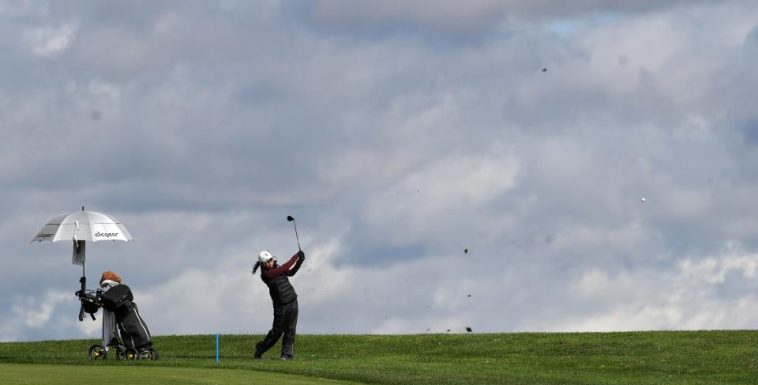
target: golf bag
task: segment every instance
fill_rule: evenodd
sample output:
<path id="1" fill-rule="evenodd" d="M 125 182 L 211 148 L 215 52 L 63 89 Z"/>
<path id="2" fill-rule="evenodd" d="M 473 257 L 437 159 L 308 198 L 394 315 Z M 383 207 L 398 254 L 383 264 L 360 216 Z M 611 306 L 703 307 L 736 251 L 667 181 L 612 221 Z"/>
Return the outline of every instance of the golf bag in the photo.
<path id="1" fill-rule="evenodd" d="M 102 307 L 114 313 L 119 330 L 124 344 L 129 348 L 139 351 L 152 347 L 152 342 L 150 333 L 146 324 L 140 315 L 137 306 L 133 301 L 133 296 L 130 289 L 127 285 L 121 284 L 113 287 L 101 294 Z"/>

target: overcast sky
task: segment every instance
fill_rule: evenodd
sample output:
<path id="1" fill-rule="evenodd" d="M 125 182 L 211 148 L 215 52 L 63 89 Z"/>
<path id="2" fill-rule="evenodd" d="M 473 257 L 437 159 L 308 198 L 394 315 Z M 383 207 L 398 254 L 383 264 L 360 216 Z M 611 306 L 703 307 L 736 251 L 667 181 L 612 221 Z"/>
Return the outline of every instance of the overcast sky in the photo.
<path id="1" fill-rule="evenodd" d="M 0 1 L 0 273 L 0 341 L 100 337 L 100 321 L 77 321 L 79 267 L 71 264 L 71 243 L 28 243 L 50 217 L 82 207 L 112 214 L 126 225 L 137 242 L 87 245 L 90 288 L 103 270 L 116 270 L 133 289 L 142 314 L 154 334 L 266 333 L 273 317 L 266 286 L 249 272 L 259 250 L 268 249 L 284 261 L 298 249 L 289 215 L 295 216 L 307 261 L 292 281 L 300 297 L 299 333 L 422 333 L 435 332 L 592 331 L 667 329 L 753 329 L 758 327 L 758 118 L 758 4 L 754 1 L 474 0 L 361 1 L 349 0 L 281 1 L 28 1 Z"/>

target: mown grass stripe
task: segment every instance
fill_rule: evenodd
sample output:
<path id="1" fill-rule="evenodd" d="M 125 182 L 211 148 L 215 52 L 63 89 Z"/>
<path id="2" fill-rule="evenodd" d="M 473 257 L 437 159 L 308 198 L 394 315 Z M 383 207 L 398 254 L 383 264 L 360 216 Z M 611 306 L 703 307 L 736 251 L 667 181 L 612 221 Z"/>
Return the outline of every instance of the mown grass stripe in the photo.
<path id="1" fill-rule="evenodd" d="M 238 370 L 218 370 L 194 368 L 159 367 L 140 367 L 84 365 L 9 364 L 0 362 L 0 383 L 18 385 L 68 385 L 72 384 L 83 385 L 132 385 L 136 384 L 189 385 L 238 385 L 254 383 L 272 385 L 358 385 L 354 383 L 294 375 Z"/>

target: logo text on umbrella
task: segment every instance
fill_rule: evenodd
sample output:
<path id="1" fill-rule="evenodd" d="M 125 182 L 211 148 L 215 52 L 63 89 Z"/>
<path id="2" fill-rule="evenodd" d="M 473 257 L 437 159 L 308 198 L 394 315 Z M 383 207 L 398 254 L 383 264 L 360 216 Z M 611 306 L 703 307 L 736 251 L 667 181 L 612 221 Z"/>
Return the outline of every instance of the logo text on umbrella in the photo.
<path id="1" fill-rule="evenodd" d="M 98 231 L 95 234 L 96 237 L 103 237 L 107 238 L 116 237 L 118 236 L 118 233 L 116 232 L 103 233 Z"/>

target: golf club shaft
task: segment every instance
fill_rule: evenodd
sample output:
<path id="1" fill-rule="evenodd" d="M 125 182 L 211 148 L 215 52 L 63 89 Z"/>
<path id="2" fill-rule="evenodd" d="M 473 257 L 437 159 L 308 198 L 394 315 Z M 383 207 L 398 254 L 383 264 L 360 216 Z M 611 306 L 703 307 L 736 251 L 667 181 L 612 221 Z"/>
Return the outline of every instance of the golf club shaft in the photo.
<path id="1" fill-rule="evenodd" d="M 299 242 L 299 238 L 296 225 L 296 222 L 293 218 L 293 223 L 295 232 L 298 245 L 298 247 L 300 251 L 302 250 Z"/>

